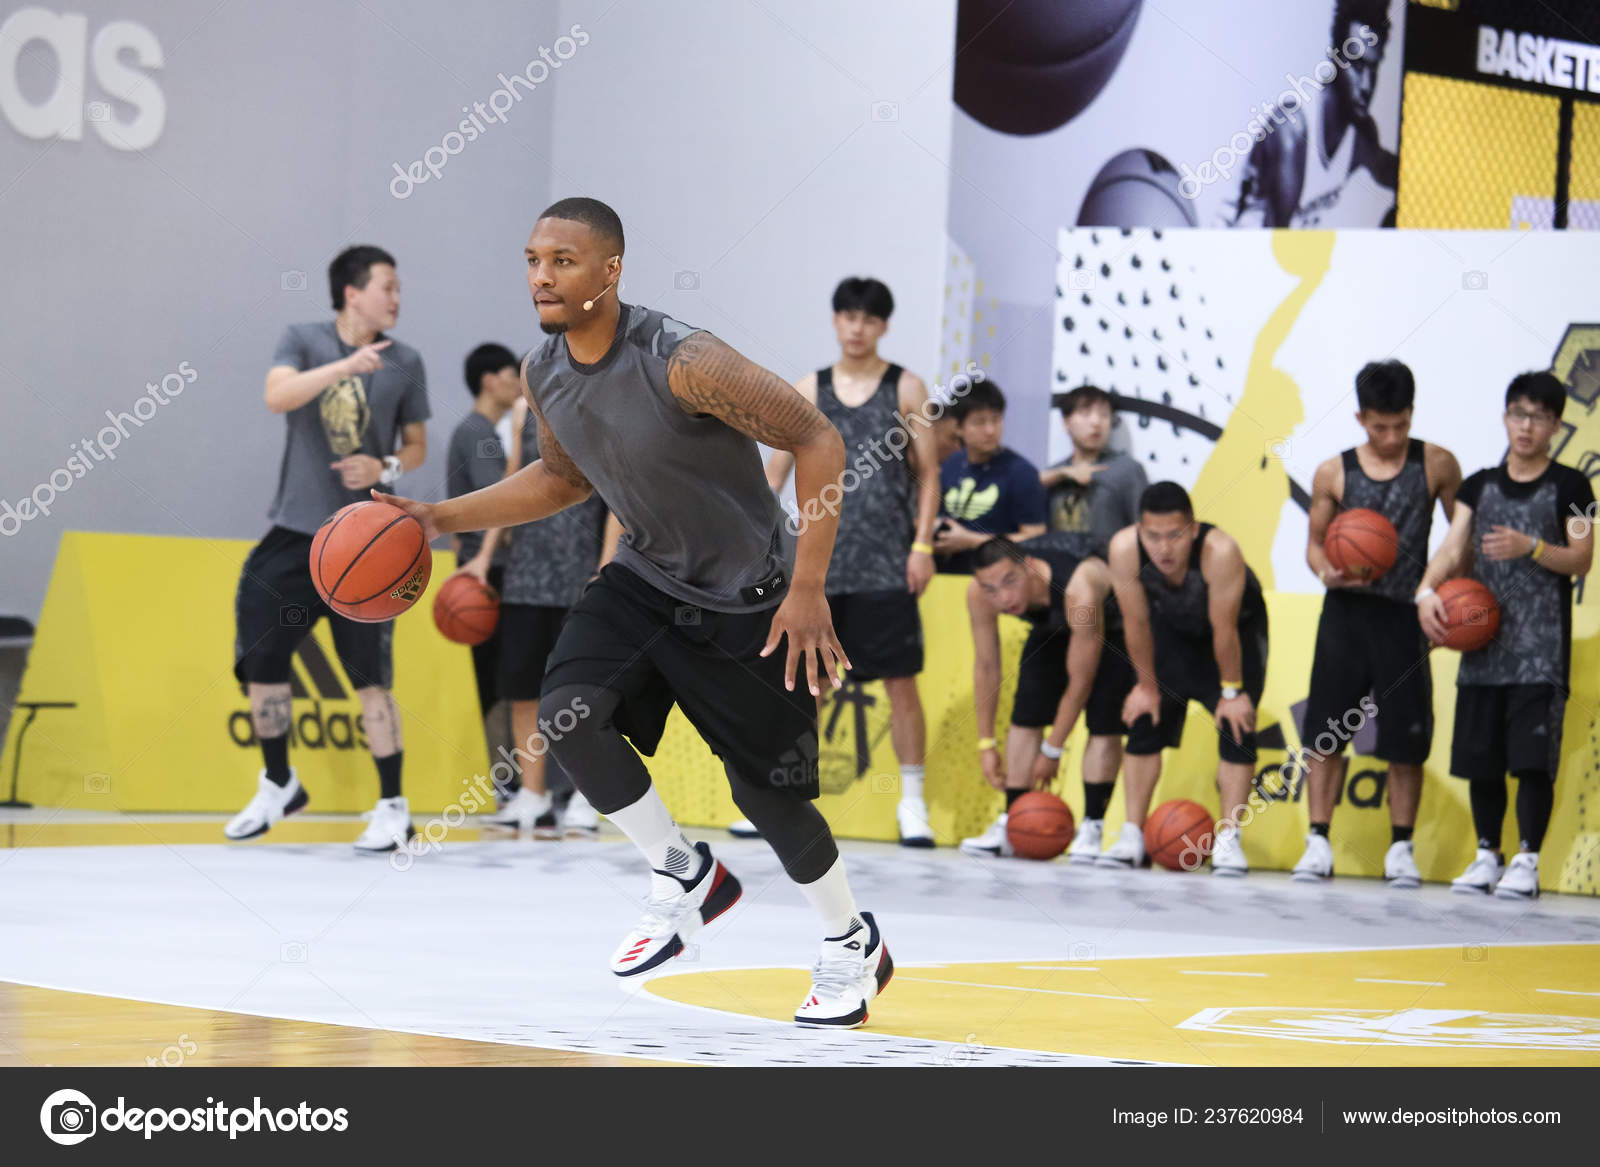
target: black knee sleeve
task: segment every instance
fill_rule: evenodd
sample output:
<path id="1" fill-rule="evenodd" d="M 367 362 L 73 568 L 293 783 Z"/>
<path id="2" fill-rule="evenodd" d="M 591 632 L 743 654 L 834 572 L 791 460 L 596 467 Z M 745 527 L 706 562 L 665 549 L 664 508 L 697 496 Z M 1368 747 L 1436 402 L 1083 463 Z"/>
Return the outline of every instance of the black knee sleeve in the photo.
<path id="1" fill-rule="evenodd" d="M 1504 778 L 1473 780 L 1469 782 L 1469 798 L 1475 828 L 1480 848 L 1499 851 L 1508 799 Z"/>
<path id="2" fill-rule="evenodd" d="M 787 789 L 760 786 L 744 781 L 729 767 L 725 767 L 735 803 L 777 855 L 791 879 L 800 884 L 811 883 L 822 877 L 838 860 L 838 850 L 828 825 L 812 801 Z"/>
<path id="3" fill-rule="evenodd" d="M 650 789 L 650 775 L 636 752 L 626 741 L 612 720 L 621 702 L 619 693 L 599 686 L 577 684 L 560 687 L 541 695 L 540 726 L 550 745 L 550 756 L 600 814 L 609 814 L 640 800 Z M 569 710 L 578 718 L 571 728 L 563 729 L 560 713 Z"/>

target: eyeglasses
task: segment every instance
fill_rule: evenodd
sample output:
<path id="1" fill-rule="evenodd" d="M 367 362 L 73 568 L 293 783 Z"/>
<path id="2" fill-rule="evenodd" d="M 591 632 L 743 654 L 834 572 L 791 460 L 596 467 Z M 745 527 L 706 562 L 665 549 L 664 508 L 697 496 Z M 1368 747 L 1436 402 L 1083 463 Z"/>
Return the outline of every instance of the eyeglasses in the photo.
<path id="1" fill-rule="evenodd" d="M 1507 417 L 1514 424 L 1524 423 L 1531 424 L 1551 424 L 1556 420 L 1555 415 L 1547 410 L 1530 411 L 1513 407 L 1507 410 Z"/>

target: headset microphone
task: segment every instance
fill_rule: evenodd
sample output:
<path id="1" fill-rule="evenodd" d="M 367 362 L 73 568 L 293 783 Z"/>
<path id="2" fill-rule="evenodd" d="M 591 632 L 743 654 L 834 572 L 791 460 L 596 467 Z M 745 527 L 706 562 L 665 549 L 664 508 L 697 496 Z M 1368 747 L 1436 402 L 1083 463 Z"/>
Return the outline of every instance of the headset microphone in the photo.
<path id="1" fill-rule="evenodd" d="M 585 311 L 591 310 L 596 302 L 615 286 L 614 284 L 609 284 L 594 298 L 584 301 L 583 306 Z"/>

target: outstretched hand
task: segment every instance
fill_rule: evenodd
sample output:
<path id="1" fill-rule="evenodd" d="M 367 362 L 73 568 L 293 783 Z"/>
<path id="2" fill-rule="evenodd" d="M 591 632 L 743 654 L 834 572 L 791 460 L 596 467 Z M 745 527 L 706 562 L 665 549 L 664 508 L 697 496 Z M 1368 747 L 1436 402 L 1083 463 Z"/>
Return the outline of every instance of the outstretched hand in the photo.
<path id="1" fill-rule="evenodd" d="M 841 686 L 840 666 L 851 667 L 833 628 L 828 601 L 820 589 L 791 589 L 772 617 L 768 640 L 759 655 L 764 658 L 770 655 L 786 635 L 788 639 L 785 679 L 786 689 L 793 691 L 799 662 L 804 657 L 809 690 L 814 697 L 821 695 L 820 678 L 824 673 L 836 689 Z"/>

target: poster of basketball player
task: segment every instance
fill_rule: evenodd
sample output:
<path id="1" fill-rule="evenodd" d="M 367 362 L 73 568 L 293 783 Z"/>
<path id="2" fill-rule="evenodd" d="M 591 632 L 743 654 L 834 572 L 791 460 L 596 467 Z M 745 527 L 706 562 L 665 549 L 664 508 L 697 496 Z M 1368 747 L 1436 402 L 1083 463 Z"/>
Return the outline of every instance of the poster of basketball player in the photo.
<path id="1" fill-rule="evenodd" d="M 1048 407 L 1049 309 L 1054 297 L 1056 231 L 1071 226 L 1174 228 L 1371 227 L 1394 225 L 1405 0 L 1200 0 L 1180 5 L 1114 0 L 1067 4 L 1049 0 L 961 0 L 958 11 L 951 163 L 950 269 L 968 280 L 984 318 L 976 322 L 947 318 L 943 366 L 975 358 L 1017 403 L 1020 415 L 1043 416 Z M 1018 445 L 1025 457 L 1045 452 Z"/>

